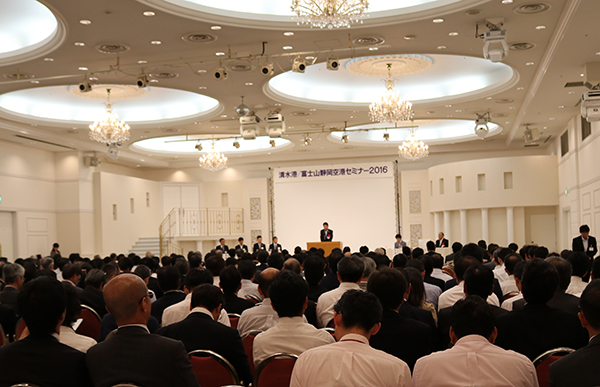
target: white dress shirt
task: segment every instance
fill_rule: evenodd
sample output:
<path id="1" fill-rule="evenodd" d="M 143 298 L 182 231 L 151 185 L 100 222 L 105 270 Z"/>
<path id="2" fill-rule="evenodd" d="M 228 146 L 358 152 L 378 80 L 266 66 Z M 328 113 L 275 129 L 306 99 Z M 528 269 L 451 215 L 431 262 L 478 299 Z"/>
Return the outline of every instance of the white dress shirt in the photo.
<path id="1" fill-rule="evenodd" d="M 441 269 L 437 268 L 434 268 L 432 274 L 431 272 L 431 277 L 437 278 L 442 280 L 445 282 L 446 282 L 452 279 L 454 277 L 452 277 L 446 273 Z"/>
<path id="2" fill-rule="evenodd" d="M 279 318 L 271 304 L 270 298 L 265 298 L 262 303 L 253 307 L 243 311 L 238 322 L 238 331 L 241 336 L 251 331 L 265 331 L 275 326 L 279 322 Z M 305 316 L 302 316 L 302 320 L 306 323 L 308 323 Z"/>
<path id="3" fill-rule="evenodd" d="M 71 327 L 61 326 L 60 328 L 59 341 L 62 343 L 82 352 L 86 353 L 89 348 L 97 344 L 96 340 L 83 335 L 77 334 Z"/>
<path id="4" fill-rule="evenodd" d="M 485 338 L 479 335 L 470 335 L 460 338 L 452 348 L 423 357 L 416 361 L 413 373 L 413 387 L 433 387 L 437 386 L 452 387 L 462 387 L 467 386 L 490 387 L 506 386 L 517 387 L 537 387 L 538 383 L 536 371 L 531 361 L 525 356 L 510 350 L 505 350 L 492 344 Z"/>
<path id="5" fill-rule="evenodd" d="M 250 280 L 246 279 L 242 279 L 241 283 L 241 287 L 237 294 L 239 298 L 244 298 L 244 299 L 249 295 L 253 296 L 260 300 L 263 300 L 263 298 L 258 291 L 258 284 L 254 283 Z"/>
<path id="6" fill-rule="evenodd" d="M 257 367 L 260 362 L 269 356 L 276 353 L 289 353 L 299 355 L 309 349 L 323 345 L 334 343 L 336 341 L 331 334 L 324 330 L 320 330 L 309 324 L 303 321 L 302 317 L 298 316 L 296 317 L 284 317 L 280 318 L 278 324 L 264 332 L 256 336 L 253 345 L 253 355 L 254 365 Z"/>
<path id="7" fill-rule="evenodd" d="M 573 295 L 579 297 L 581 297 L 582 292 L 584 291 L 588 284 L 588 283 L 583 281 L 581 277 L 577 276 L 571 276 L 571 280 L 569 286 L 565 292 L 565 293 Z"/>
<path id="8" fill-rule="evenodd" d="M 507 280 L 505 281 L 499 281 L 500 286 L 502 291 L 502 294 L 505 295 L 511 293 L 518 293 L 519 291 L 518 287 L 517 287 L 514 275 L 509 275 Z"/>
<path id="9" fill-rule="evenodd" d="M 425 293 L 426 301 L 433 304 L 436 310 L 438 310 L 438 303 L 439 297 L 442 293 L 442 289 L 438 286 L 434 285 L 424 282 L 423 284 L 425 289 Z"/>
<path id="10" fill-rule="evenodd" d="M 523 297 L 522 293 L 519 293 L 519 294 L 504 301 L 503 302 L 501 306 L 501 308 L 506 310 L 508 311 L 512 311 L 513 309 L 513 303 L 519 300 L 523 299 Z"/>
<path id="11" fill-rule="evenodd" d="M 455 286 L 445 291 L 439 296 L 438 305 L 439 310 L 444 308 L 453 306 L 456 302 L 466 297 L 464 290 L 464 280 Z M 487 299 L 487 303 L 491 305 L 500 306 L 498 298 L 493 292 Z"/>
<path id="12" fill-rule="evenodd" d="M 354 289 L 360 290 L 360 286 L 358 284 L 350 282 L 341 282 L 338 288 L 331 290 L 320 295 L 317 301 L 316 311 L 318 327 L 324 327 L 334 318 L 334 306 L 346 291 Z"/>
<path id="13" fill-rule="evenodd" d="M 192 292 L 186 295 L 184 300 L 180 302 L 170 306 L 164 310 L 162 317 L 162 326 L 166 326 L 184 320 L 190 313 L 191 300 Z M 227 326 L 231 326 L 229 318 L 225 309 L 221 309 L 221 313 L 217 321 Z"/>
<path id="14" fill-rule="evenodd" d="M 389 387 L 400 387 L 411 386 L 411 375 L 410 370 L 406 363 L 399 359 L 382 351 L 372 348 L 366 337 L 356 334 L 347 334 L 339 342 L 311 349 L 300 355 L 294 367 L 291 378 L 290 387 L 312 387 L 317 386 L 362 387 L 366 386 Z"/>
<path id="15" fill-rule="evenodd" d="M 503 264 L 499 266 L 496 266 L 493 270 L 494 275 L 495 277 L 500 283 L 505 281 L 508 280 L 509 275 L 508 274 L 505 269 L 505 265 Z"/>

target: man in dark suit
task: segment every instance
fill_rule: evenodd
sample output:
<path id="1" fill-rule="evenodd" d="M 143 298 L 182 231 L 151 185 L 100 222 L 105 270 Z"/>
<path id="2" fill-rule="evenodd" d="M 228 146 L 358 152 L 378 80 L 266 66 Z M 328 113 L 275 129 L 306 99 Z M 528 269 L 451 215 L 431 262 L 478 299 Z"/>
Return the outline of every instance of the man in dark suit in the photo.
<path id="1" fill-rule="evenodd" d="M 281 253 L 282 251 L 282 247 L 279 243 L 278 245 L 278 239 L 275 235 L 275 238 L 274 236 L 272 242 L 269 246 L 269 250 L 270 252 L 274 252 Z"/>
<path id="2" fill-rule="evenodd" d="M 579 230 L 581 234 L 581 236 L 574 238 L 572 242 L 572 250 L 585 252 L 591 259 L 596 255 L 598 251 L 597 242 L 595 237 L 589 235 L 590 229 L 588 225 L 582 225 Z"/>
<path id="3" fill-rule="evenodd" d="M 573 295 L 565 293 L 570 284 L 572 272 L 571 264 L 565 259 L 558 257 L 550 257 L 545 260 L 553 265 L 554 265 L 558 272 L 559 276 L 559 287 L 554 297 L 548 302 L 548 306 L 566 311 L 574 315 L 579 314 L 579 298 Z"/>
<path id="4" fill-rule="evenodd" d="M 242 341 L 237 330 L 226 326 L 216 321 L 219 317 L 223 303 L 223 294 L 218 287 L 208 284 L 203 284 L 192 291 L 191 313 L 183 320 L 160 329 L 157 334 L 181 341 L 188 352 L 201 349 L 214 351 L 222 356 L 230 362 L 246 385 L 252 382 L 252 375 Z"/>
<path id="5" fill-rule="evenodd" d="M 242 237 L 238 238 L 238 245 L 235 246 L 235 251 L 240 250 L 245 253 L 249 253 L 248 248 L 244 243 L 244 239 L 245 238 Z"/>
<path id="6" fill-rule="evenodd" d="M 549 386 L 558 387 L 574 386 L 581 387 L 591 387 L 600 385 L 600 374 L 597 369 L 600 359 L 600 280 L 598 279 L 593 281 L 587 286 L 582 295 L 580 301 L 580 306 L 581 310 L 578 315 L 582 325 L 588 331 L 590 339 L 588 345 L 558 360 L 550 365 L 549 374 Z"/>
<path id="7" fill-rule="evenodd" d="M 0 294 L 0 304 L 3 304 L 17 310 L 17 297 L 24 282 L 24 278 L 25 272 L 24 267 L 18 264 L 8 263 L 3 266 L 2 271 L 4 281 L 6 285 Z"/>
<path id="8" fill-rule="evenodd" d="M 321 242 L 325 242 L 334 240 L 333 239 L 333 230 L 329 229 L 329 226 L 327 222 L 323 222 L 323 228 L 320 232 L 320 238 Z"/>
<path id="9" fill-rule="evenodd" d="M 101 269 L 92 269 L 86 276 L 84 280 L 86 287 L 79 295 L 81 304 L 91 307 L 102 318 L 107 313 L 102 290 L 106 282 L 106 275 Z"/>
<path id="10" fill-rule="evenodd" d="M 95 387 L 109 387 L 122 382 L 127 382 L 146 387 L 160 387 L 167 386 L 178 387 L 199 386 L 184 346 L 181 342 L 149 333 L 145 325 L 150 317 L 151 303 L 146 285 L 141 278 L 133 274 L 121 274 L 109 282 L 104 289 L 105 302 L 109 311 L 117 322 L 118 330 L 113 337 L 96 345 L 88 350 L 86 359 L 91 378 Z"/>
<path id="11" fill-rule="evenodd" d="M 266 250 L 266 247 L 264 243 L 262 243 L 262 236 L 258 235 L 260 236 L 257 236 L 257 241 L 254 245 L 253 247 L 253 251 L 254 253 L 261 250 Z"/>
<path id="12" fill-rule="evenodd" d="M 551 308 L 547 304 L 556 292 L 559 285 L 559 276 L 557 270 L 552 264 L 540 259 L 533 259 L 526 263 L 522 277 L 522 293 L 526 303 L 523 309 L 513 311 L 498 318 L 496 323 L 498 331 L 497 345 L 505 349 L 510 349 L 525 355 L 532 360 L 547 350 L 559 347 L 567 347 L 577 349 L 585 345 L 585 336 L 580 324 L 575 316 L 559 309 Z"/>
<path id="13" fill-rule="evenodd" d="M 165 309 L 184 300 L 186 295 L 183 291 L 180 290 L 180 279 L 181 279 L 179 271 L 173 266 L 167 266 L 158 270 L 157 277 L 158 275 L 158 282 L 159 286 L 163 292 L 163 296 L 152 304 L 151 311 L 151 315 L 156 318 L 160 324 L 162 320 L 162 315 Z"/>
<path id="14" fill-rule="evenodd" d="M 241 314 L 245 310 L 255 306 L 255 302 L 238 297 L 236 293 L 240 290 L 241 286 L 242 277 L 236 266 L 228 266 L 220 272 L 220 281 L 219 285 L 224 294 L 224 303 L 223 308 L 229 313 Z"/>
<path id="15" fill-rule="evenodd" d="M 448 239 L 444 238 L 444 233 L 439 231 L 438 238 L 436 241 L 435 246 L 438 247 L 442 248 L 449 247 L 449 243 Z"/>
<path id="16" fill-rule="evenodd" d="M 224 255 L 226 253 L 227 253 L 229 249 L 227 245 L 225 244 L 225 240 L 224 238 L 220 238 L 219 241 L 219 245 L 217 245 L 215 250 L 218 251 L 222 251 Z"/>
<path id="17" fill-rule="evenodd" d="M 80 264 L 67 263 L 63 266 L 62 270 L 63 278 L 63 282 L 71 284 L 75 287 L 78 295 L 80 295 L 83 289 L 77 286 L 82 273 Z"/>
<path id="18" fill-rule="evenodd" d="M 403 275 L 397 270 L 390 268 L 383 268 L 371 274 L 367 286 L 367 291 L 376 295 L 379 299 L 383 307 L 383 315 L 380 331 L 369 339 L 372 347 L 386 352 L 403 360 L 412 371 L 415 363 L 419 358 L 432 353 L 432 336 L 430 327 L 424 323 L 401 316 L 398 312 L 408 285 Z"/>
<path id="19" fill-rule="evenodd" d="M 23 339 L 0 348 L 0 386 L 9 386 L 19 383 L 29 383 L 41 386 L 60 387 L 66 387 L 91 386 L 85 362 L 85 354 L 59 342 L 58 337 L 61 324 L 65 318 L 66 300 L 64 289 L 60 282 L 54 279 L 44 276 L 32 280 L 25 284 L 18 296 L 19 312 L 27 325 L 30 335 Z"/>

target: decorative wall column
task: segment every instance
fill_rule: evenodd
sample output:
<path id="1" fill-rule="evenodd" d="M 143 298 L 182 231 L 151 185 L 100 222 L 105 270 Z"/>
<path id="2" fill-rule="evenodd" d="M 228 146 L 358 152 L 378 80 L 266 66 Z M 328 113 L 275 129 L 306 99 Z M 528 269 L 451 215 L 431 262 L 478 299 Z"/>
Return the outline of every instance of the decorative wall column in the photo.
<path id="1" fill-rule="evenodd" d="M 445 235 L 445 238 L 451 241 L 451 235 L 450 229 L 451 231 L 450 220 L 450 211 L 444 211 L 444 227 L 443 231 Z M 436 236 L 438 232 L 439 233 L 440 230 L 436 230 Z"/>
<path id="2" fill-rule="evenodd" d="M 434 212 L 434 235 L 433 237 L 437 238 L 437 234 L 440 232 L 440 217 L 441 213 L 439 212 Z"/>
<path id="3" fill-rule="evenodd" d="M 488 212 L 488 208 L 483 208 L 481 209 L 482 229 L 482 239 L 486 241 L 487 242 L 489 242 L 489 225 Z"/>
<path id="4" fill-rule="evenodd" d="M 507 242 L 508 244 L 513 242 L 514 240 L 514 207 L 507 207 L 506 209 L 507 221 Z"/>
<path id="5" fill-rule="evenodd" d="M 460 212 L 460 219 L 461 239 L 461 243 L 463 244 L 467 243 L 468 239 L 467 228 L 467 210 L 465 209 L 461 209 Z"/>

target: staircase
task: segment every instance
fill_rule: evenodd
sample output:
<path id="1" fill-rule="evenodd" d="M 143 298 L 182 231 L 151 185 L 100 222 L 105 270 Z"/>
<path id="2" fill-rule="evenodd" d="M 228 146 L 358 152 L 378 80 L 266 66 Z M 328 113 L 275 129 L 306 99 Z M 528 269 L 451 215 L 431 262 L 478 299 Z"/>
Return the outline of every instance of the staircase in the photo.
<path id="1" fill-rule="evenodd" d="M 148 238 L 139 238 L 139 239 L 129 252 L 134 253 L 139 256 L 143 258 L 145 256 L 146 252 L 150 251 L 154 256 L 160 257 L 160 243 L 158 237 L 152 237 Z"/>

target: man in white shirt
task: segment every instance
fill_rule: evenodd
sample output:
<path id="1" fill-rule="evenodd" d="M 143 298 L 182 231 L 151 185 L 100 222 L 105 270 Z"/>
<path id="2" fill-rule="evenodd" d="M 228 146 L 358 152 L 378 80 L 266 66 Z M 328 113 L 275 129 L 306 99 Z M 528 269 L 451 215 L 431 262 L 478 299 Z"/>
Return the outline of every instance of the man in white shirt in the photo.
<path id="1" fill-rule="evenodd" d="M 445 291 L 439 296 L 438 305 L 438 310 L 453 306 L 458 300 L 465 298 L 463 278 L 465 271 L 472 265 L 482 263 L 478 260 L 470 256 L 462 256 L 455 261 L 455 267 L 454 267 L 457 278 L 457 285 Z M 491 294 L 486 301 L 492 305 L 500 306 L 498 298 L 495 294 Z"/>
<path id="2" fill-rule="evenodd" d="M 342 295 L 336 305 L 334 318 L 336 327 L 336 337 L 339 342 L 311 349 L 301 354 L 295 364 L 291 378 L 290 387 L 334 386 L 357 387 L 367 386 L 390 387 L 402 387 L 411 385 L 411 377 L 410 370 L 405 362 L 382 351 L 372 348 L 369 344 L 370 337 L 378 332 L 381 325 L 382 307 L 375 295 L 358 290 L 350 290 Z"/>
<path id="3" fill-rule="evenodd" d="M 180 302 L 170 306 L 163 311 L 161 325 L 166 326 L 183 320 L 189 315 L 191 302 L 192 290 L 204 283 L 213 284 L 213 277 L 207 270 L 194 268 L 189 271 L 185 278 L 186 282 L 184 289 L 186 296 L 184 300 Z M 217 321 L 227 326 L 230 326 L 230 321 L 226 312 L 225 309 L 221 309 L 220 315 Z"/>
<path id="4" fill-rule="evenodd" d="M 453 279 L 453 278 L 442 270 L 444 262 L 444 258 L 439 254 L 435 253 L 430 255 L 431 258 L 434 266 L 431 276 L 432 277 L 440 279 L 446 282 Z"/>
<path id="5" fill-rule="evenodd" d="M 511 297 L 503 301 L 500 308 L 510 311 L 515 310 L 521 308 L 524 304 L 524 300 L 522 292 L 522 287 L 521 280 L 524 268 L 526 261 L 520 261 L 514 268 L 513 273 L 515 282 L 519 292 L 516 296 Z"/>
<path id="6" fill-rule="evenodd" d="M 520 291 L 516 283 L 514 274 L 514 270 L 516 265 L 523 260 L 521 256 L 515 253 L 511 253 L 506 256 L 504 260 L 505 272 L 507 276 L 506 280 L 501 281 L 499 280 L 500 285 L 504 296 L 511 293 L 519 293 Z"/>
<path id="7" fill-rule="evenodd" d="M 279 318 L 278 324 L 257 336 L 253 343 L 253 360 L 256 367 L 269 356 L 276 353 L 288 353 L 299 355 L 308 349 L 336 342 L 332 335 L 326 331 L 317 329 L 313 326 L 303 321 L 302 317 L 307 305 L 308 284 L 300 275 L 285 269 L 284 271 L 278 274 L 269 288 L 269 292 L 272 308 L 276 311 Z"/>
<path id="8" fill-rule="evenodd" d="M 588 256 L 585 252 L 576 251 L 568 256 L 567 260 L 571 263 L 572 267 L 572 272 L 571 281 L 566 291 L 567 294 L 571 294 L 578 297 L 581 297 L 581 294 L 588 284 L 587 282 L 583 281 L 582 277 L 586 277 L 590 269 L 591 262 Z"/>
<path id="9" fill-rule="evenodd" d="M 254 283 L 255 276 L 257 268 L 255 263 L 251 260 L 242 259 L 238 263 L 238 269 L 242 277 L 241 287 L 237 294 L 238 297 L 246 299 L 253 299 L 257 301 L 262 301 L 263 298 L 260 294 L 258 288 L 258 284 Z"/>
<path id="10" fill-rule="evenodd" d="M 449 387 L 476 386 L 498 386 L 531 387 L 539 386 L 536 371 L 531 361 L 525 356 L 510 350 L 505 350 L 493 345 L 497 335 L 497 330 L 494 325 L 494 315 L 490 307 L 478 296 L 470 296 L 463 300 L 459 300 L 452 310 L 452 325 L 450 329 L 451 342 L 455 345 L 450 349 L 435 353 L 417 360 L 413 374 L 413 387 L 431 387 L 440 386 Z"/>
<path id="11" fill-rule="evenodd" d="M 360 289 L 359 285 L 364 273 L 364 264 L 359 256 L 355 255 L 342 258 L 339 262 L 337 276 L 340 283 L 339 287 L 330 291 L 324 293 L 319 296 L 316 307 L 317 321 L 319 327 L 327 327 L 333 319 L 334 315 L 334 306 L 346 291 L 353 289 Z"/>
<path id="12" fill-rule="evenodd" d="M 494 252 L 494 260 L 495 266 L 493 270 L 495 278 L 501 283 L 502 282 L 508 280 L 508 275 L 505 270 L 505 259 L 508 255 L 513 253 L 513 251 L 507 248 L 499 248 L 498 253 Z"/>
<path id="13" fill-rule="evenodd" d="M 65 293 L 66 308 L 65 311 L 65 317 L 60 327 L 59 338 L 60 342 L 73 348 L 85 353 L 91 347 L 97 343 L 96 340 L 86 336 L 78 334 L 74 330 L 73 325 L 77 320 L 75 316 L 81 312 L 81 305 L 75 289 L 70 284 L 62 283 Z"/>
<path id="14" fill-rule="evenodd" d="M 279 270 L 272 268 L 267 268 L 260 273 L 258 278 L 259 292 L 264 299 L 262 303 L 251 308 L 244 310 L 240 317 L 237 328 L 241 336 L 242 336 L 251 331 L 265 331 L 278 323 L 279 319 L 276 312 L 271 305 L 271 301 L 269 297 L 269 287 L 279 272 Z"/>

